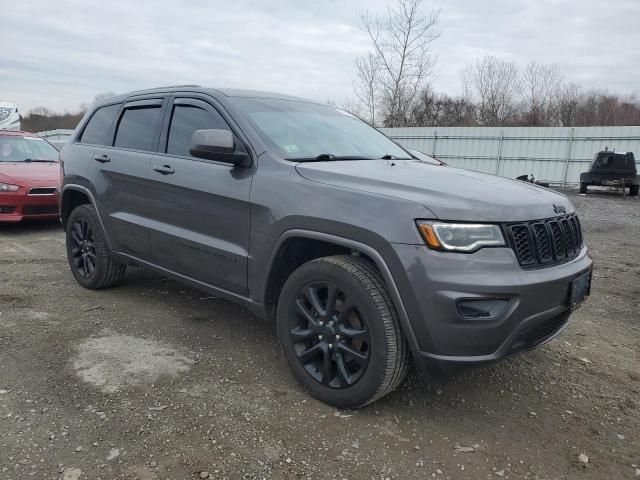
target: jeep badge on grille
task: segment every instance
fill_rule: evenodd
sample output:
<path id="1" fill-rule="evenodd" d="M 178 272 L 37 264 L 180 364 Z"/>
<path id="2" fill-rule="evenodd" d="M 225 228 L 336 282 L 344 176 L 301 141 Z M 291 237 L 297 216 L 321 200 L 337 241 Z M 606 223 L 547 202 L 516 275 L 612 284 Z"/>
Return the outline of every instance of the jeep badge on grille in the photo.
<path id="1" fill-rule="evenodd" d="M 562 214 L 566 213 L 566 209 L 564 206 L 560 205 L 553 204 L 553 209 L 556 214 Z"/>

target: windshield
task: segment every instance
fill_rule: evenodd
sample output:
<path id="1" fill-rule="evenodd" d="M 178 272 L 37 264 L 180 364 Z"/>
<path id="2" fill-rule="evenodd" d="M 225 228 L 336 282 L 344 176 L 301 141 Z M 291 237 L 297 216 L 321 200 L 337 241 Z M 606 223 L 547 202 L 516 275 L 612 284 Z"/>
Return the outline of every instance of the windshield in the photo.
<path id="1" fill-rule="evenodd" d="M 345 111 L 332 107 L 291 100 L 250 98 L 235 98 L 234 102 L 256 128 L 266 142 L 270 144 L 279 155 L 288 160 L 303 161 L 320 160 L 325 161 L 345 159 L 410 159 L 409 154 L 374 128 Z"/>
<path id="2" fill-rule="evenodd" d="M 0 162 L 49 161 L 54 162 L 58 161 L 59 153 L 53 146 L 41 138 L 15 135 L 2 135 L 0 138 Z"/>

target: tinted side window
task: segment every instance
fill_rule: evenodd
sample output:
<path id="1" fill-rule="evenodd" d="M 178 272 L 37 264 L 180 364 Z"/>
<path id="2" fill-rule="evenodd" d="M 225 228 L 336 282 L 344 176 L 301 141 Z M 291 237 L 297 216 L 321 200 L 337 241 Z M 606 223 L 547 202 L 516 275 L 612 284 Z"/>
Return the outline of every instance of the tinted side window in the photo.
<path id="1" fill-rule="evenodd" d="M 604 168 L 608 166 L 610 161 L 611 157 L 607 155 L 602 155 L 597 159 L 596 166 L 600 168 Z"/>
<path id="2" fill-rule="evenodd" d="M 161 117 L 162 109 L 158 106 L 148 106 L 150 107 L 130 108 L 125 110 L 120 120 L 116 134 L 114 146 L 124 148 L 148 151 L 152 151 L 156 136 L 158 124 Z"/>
<path id="3" fill-rule="evenodd" d="M 81 143 L 99 145 L 106 145 L 106 139 L 107 135 L 121 105 L 117 104 L 99 108 L 90 119 L 83 132 L 80 141 Z"/>
<path id="4" fill-rule="evenodd" d="M 210 129 L 221 129 L 230 130 L 224 119 L 216 112 L 208 111 L 195 106 L 180 105 L 176 105 L 173 110 L 168 138 L 166 152 L 170 154 L 184 156 L 190 156 L 189 152 L 189 148 L 192 135 L 195 130 Z"/>

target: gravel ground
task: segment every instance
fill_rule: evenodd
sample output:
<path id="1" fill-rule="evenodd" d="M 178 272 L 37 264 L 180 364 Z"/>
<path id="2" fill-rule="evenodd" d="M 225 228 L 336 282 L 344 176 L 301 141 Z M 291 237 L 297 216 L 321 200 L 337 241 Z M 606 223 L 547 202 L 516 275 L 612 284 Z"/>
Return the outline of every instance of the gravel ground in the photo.
<path id="1" fill-rule="evenodd" d="M 577 207 L 596 268 L 591 298 L 573 315 L 569 327 L 558 339 L 535 351 L 483 368 L 466 371 L 445 383 L 425 386 L 412 376 L 400 390 L 360 411 L 339 411 L 310 398 L 293 379 L 277 345 L 272 327 L 239 307 L 139 269 L 130 269 L 124 286 L 103 291 L 86 291 L 75 283 L 66 264 L 63 233 L 57 223 L 0 226 L 0 479 L 178 479 L 201 478 L 339 479 L 640 478 L 640 200 L 608 193 L 570 194 Z"/>

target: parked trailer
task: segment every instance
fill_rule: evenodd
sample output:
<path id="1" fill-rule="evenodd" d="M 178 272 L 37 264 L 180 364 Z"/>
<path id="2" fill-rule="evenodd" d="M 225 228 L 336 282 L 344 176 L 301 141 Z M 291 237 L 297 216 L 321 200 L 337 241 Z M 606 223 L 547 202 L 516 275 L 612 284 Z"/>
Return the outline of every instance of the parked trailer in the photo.
<path id="1" fill-rule="evenodd" d="M 637 175 L 637 168 L 633 152 L 617 152 L 606 149 L 595 155 L 589 171 L 581 173 L 580 178 L 580 193 L 585 194 L 589 185 L 598 185 L 609 186 L 624 189 L 629 187 L 629 196 L 637 196 L 639 192 L 640 182 L 640 176 Z"/>
<path id="2" fill-rule="evenodd" d="M 21 125 L 20 122 L 20 117 L 17 105 L 13 103 L 5 102 L 0 102 L 0 130 L 20 130 Z"/>

